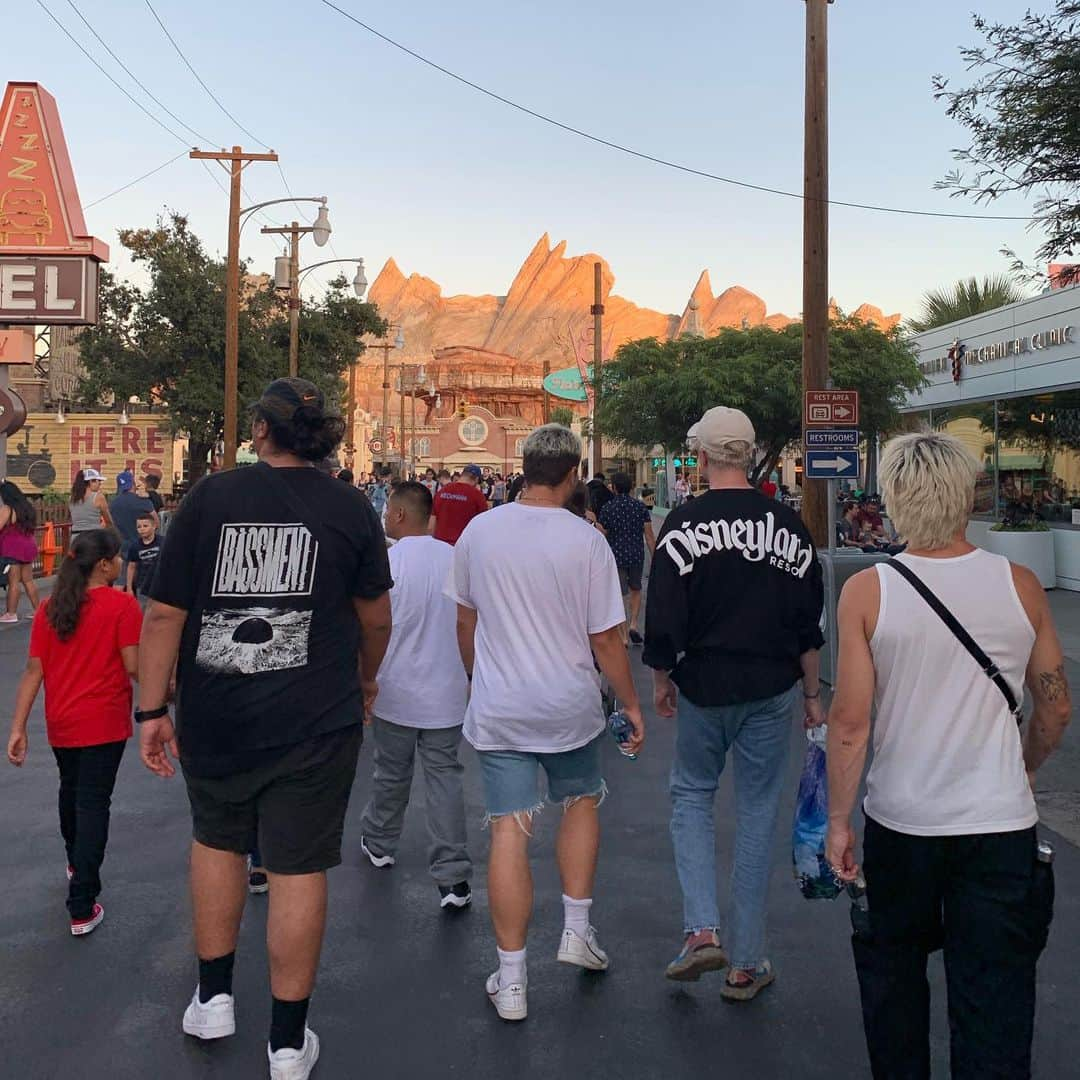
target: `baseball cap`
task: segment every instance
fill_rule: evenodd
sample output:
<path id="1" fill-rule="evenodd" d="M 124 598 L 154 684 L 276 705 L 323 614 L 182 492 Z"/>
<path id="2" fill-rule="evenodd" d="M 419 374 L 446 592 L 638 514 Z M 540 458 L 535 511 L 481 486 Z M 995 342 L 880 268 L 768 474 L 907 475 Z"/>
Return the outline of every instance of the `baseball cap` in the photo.
<path id="1" fill-rule="evenodd" d="M 132 472 L 128 470 L 124 470 L 118 474 L 116 479 L 118 492 L 123 492 L 131 490 L 135 484 L 134 476 Z"/>
<path id="2" fill-rule="evenodd" d="M 309 380 L 292 377 L 276 379 L 266 387 L 256 404 L 279 420 L 290 420 L 298 409 L 305 406 L 313 407 L 322 413 L 325 406 L 324 394 Z"/>
<path id="3" fill-rule="evenodd" d="M 477 464 L 469 464 L 464 467 L 463 472 L 471 475 L 478 479 L 482 477 L 482 470 Z"/>
<path id="4" fill-rule="evenodd" d="M 104 481 L 105 477 L 98 470 L 91 468 L 84 468 L 82 471 L 84 479 L 87 481 Z"/>
<path id="5" fill-rule="evenodd" d="M 719 450 L 730 443 L 743 442 L 753 446 L 756 441 L 756 435 L 753 425 L 745 413 L 739 410 L 723 406 L 717 406 L 706 411 L 702 418 L 689 429 L 686 437 L 694 449 L 700 449 L 706 452 Z"/>

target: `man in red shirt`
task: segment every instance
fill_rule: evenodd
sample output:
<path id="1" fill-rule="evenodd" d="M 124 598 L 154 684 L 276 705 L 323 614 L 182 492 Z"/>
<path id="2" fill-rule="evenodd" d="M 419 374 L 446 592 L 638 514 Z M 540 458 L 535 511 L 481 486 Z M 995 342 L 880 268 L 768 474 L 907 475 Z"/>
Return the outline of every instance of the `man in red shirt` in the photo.
<path id="1" fill-rule="evenodd" d="M 465 466 L 460 480 L 443 486 L 435 496 L 432 513 L 434 524 L 432 531 L 435 538 L 454 545 L 470 521 L 480 513 L 488 509 L 488 502 L 477 487 L 483 473 L 479 466 L 472 464 Z"/>

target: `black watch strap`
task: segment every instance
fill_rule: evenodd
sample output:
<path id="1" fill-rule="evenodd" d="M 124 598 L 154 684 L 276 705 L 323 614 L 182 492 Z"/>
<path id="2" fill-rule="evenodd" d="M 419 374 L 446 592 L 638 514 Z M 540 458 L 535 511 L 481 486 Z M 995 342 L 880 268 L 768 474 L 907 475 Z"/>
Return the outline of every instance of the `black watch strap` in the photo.
<path id="1" fill-rule="evenodd" d="M 136 709 L 134 712 L 134 719 L 136 723 L 141 723 L 145 721 L 157 719 L 167 715 L 168 711 L 168 705 L 166 704 L 155 709 L 147 710 Z"/>

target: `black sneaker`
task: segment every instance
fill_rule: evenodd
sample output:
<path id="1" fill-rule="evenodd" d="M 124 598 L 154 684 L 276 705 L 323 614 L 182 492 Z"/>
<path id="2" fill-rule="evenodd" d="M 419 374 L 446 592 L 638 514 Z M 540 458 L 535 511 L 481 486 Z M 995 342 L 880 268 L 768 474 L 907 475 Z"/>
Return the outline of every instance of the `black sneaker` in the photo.
<path id="1" fill-rule="evenodd" d="M 629 636 L 630 640 L 634 645 L 639 645 L 643 644 L 643 638 L 637 629 L 629 629 Z"/>
<path id="2" fill-rule="evenodd" d="M 441 898 L 440 907 L 444 909 L 451 908 L 462 909 L 471 904 L 472 898 L 471 888 L 467 882 L 460 882 L 451 887 L 439 886 L 438 890 Z"/>
<path id="3" fill-rule="evenodd" d="M 249 872 L 248 879 L 248 885 L 249 893 L 257 895 L 267 893 L 269 888 L 267 874 L 261 871 Z"/>

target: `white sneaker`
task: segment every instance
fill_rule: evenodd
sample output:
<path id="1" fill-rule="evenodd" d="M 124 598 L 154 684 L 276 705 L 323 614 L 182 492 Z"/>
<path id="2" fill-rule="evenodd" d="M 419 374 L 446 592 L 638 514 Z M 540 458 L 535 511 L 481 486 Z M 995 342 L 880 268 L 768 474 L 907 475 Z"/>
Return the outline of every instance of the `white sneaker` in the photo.
<path id="1" fill-rule="evenodd" d="M 311 1073 L 319 1057 L 320 1045 L 317 1035 L 309 1028 L 305 1027 L 305 1037 L 303 1047 L 299 1050 L 291 1048 L 283 1048 L 273 1052 L 268 1047 L 268 1055 L 271 1080 L 307 1080 Z"/>
<path id="2" fill-rule="evenodd" d="M 377 855 L 370 850 L 366 843 L 366 838 L 362 834 L 361 839 L 361 849 L 374 867 L 379 868 L 388 868 L 394 866 L 396 861 L 394 856 L 386 855 Z"/>
<path id="3" fill-rule="evenodd" d="M 236 1030 L 234 1000 L 232 995 L 218 994 L 205 1003 L 200 1002 L 197 986 L 191 1002 L 185 1011 L 182 1024 L 184 1033 L 206 1041 L 234 1035 Z"/>
<path id="4" fill-rule="evenodd" d="M 609 958 L 599 944 L 595 929 L 590 925 L 585 939 L 571 929 L 564 928 L 557 956 L 558 961 L 595 971 L 608 970 Z"/>
<path id="5" fill-rule="evenodd" d="M 18 615 L 4 612 L 6 613 L 0 615 L 0 624 L 14 624 L 19 622 Z"/>
<path id="6" fill-rule="evenodd" d="M 500 1018 L 510 1021 L 524 1020 L 527 1015 L 527 979 L 523 979 L 520 983 L 514 983 L 506 987 L 499 987 L 499 972 L 495 971 L 487 980 L 486 989 L 489 999 L 494 1006 Z"/>

